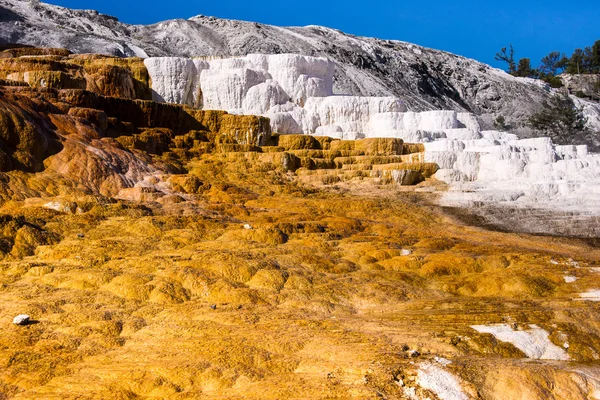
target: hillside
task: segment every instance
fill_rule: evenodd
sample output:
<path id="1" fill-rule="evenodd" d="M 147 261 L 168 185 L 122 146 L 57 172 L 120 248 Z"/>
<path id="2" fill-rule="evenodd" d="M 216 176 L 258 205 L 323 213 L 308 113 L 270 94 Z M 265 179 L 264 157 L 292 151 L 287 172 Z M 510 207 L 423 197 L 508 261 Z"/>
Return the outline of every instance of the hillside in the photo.
<path id="1" fill-rule="evenodd" d="M 594 152 L 595 136 L 559 143 L 519 127 L 510 132 L 491 129 L 489 122 L 499 114 L 516 126 L 555 93 L 533 80 L 518 79 L 473 60 L 401 42 L 355 37 L 323 27 L 285 28 L 201 16 L 146 26 L 131 26 L 96 12 L 70 10 L 34 1 L 0 0 L 0 399 L 236 399 L 579 400 L 600 399 L 600 154 Z M 595 124 L 600 122 L 598 105 L 573 97 Z"/>
<path id="2" fill-rule="evenodd" d="M 268 119 L 152 102 L 143 59 L 69 54 L 63 50 L 21 48 L 2 60 L 0 87 L 0 229 L 0 397 L 10 399 L 358 398 L 365 399 L 593 399 L 600 392 L 600 335 L 597 280 L 600 256 L 594 241 L 495 232 L 464 224 L 430 203 L 446 186 L 432 177 L 439 165 L 424 161 L 425 146 L 391 138 L 343 140 L 321 136 L 272 134 Z M 16 315 L 26 313 L 32 320 L 23 326 L 10 323 Z"/>
<path id="3" fill-rule="evenodd" d="M 479 116 L 483 127 L 490 129 L 495 118 L 502 114 L 522 138 L 536 135 L 524 125 L 528 117 L 537 111 L 550 93 L 536 81 L 514 77 L 474 60 L 404 42 L 352 36 L 336 30 L 317 26 L 285 28 L 249 22 L 226 20 L 212 17 L 198 16 L 185 20 L 173 20 L 147 26 L 122 24 L 115 18 L 92 11 L 71 10 L 43 3 L 21 0 L 1 0 L 0 5 L 0 43 L 19 43 L 37 46 L 66 48 L 79 53 L 102 53 L 123 56 L 181 56 L 185 57 L 208 56 L 235 56 L 255 53 L 266 54 L 292 53 L 313 56 L 324 56 L 335 62 L 334 93 L 368 96 L 394 96 L 403 100 L 412 111 L 444 109 L 473 113 Z M 584 102 L 590 125 L 596 131 L 600 131 L 600 108 L 597 104 Z"/>

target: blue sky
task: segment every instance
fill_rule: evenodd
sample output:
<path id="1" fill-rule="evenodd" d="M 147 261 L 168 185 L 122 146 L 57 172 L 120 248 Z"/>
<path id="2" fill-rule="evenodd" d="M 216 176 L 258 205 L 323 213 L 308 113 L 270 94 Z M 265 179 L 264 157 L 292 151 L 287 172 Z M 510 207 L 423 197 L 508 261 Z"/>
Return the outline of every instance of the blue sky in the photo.
<path id="1" fill-rule="evenodd" d="M 453 1 L 408 1 L 376 0 L 365 1 L 345 0 L 305 0 L 288 2 L 280 0 L 254 1 L 215 0 L 211 1 L 175 0 L 42 0 L 54 4 L 72 8 L 94 9 L 115 16 L 125 23 L 147 24 L 173 18 L 187 18 L 200 14 L 211 16 L 252 21 L 283 26 L 323 25 L 357 35 L 401 40 L 451 52 L 482 61 L 500 67 L 504 65 L 494 60 L 494 54 L 512 42 L 515 52 L 515 58 L 530 57 L 534 66 L 538 66 L 540 58 L 552 51 L 561 51 L 570 55 L 575 48 L 589 46 L 596 40 L 600 40 L 600 0 L 574 0 L 566 1 L 546 0 L 542 2 L 535 0 L 526 1 L 504 0 L 497 2 L 469 0 Z"/>

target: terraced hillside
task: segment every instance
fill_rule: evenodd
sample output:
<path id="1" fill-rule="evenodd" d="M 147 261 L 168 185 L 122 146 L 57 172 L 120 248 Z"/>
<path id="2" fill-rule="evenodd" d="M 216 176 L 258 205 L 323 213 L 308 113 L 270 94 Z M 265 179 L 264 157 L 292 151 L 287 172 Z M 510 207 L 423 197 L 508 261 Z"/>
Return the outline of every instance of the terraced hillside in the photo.
<path id="1" fill-rule="evenodd" d="M 438 166 L 423 161 L 422 147 L 393 139 L 338 140 L 290 135 L 273 135 L 265 118 L 199 110 L 143 100 L 147 86 L 131 60 L 126 64 L 111 58 L 91 58 L 113 72 L 90 73 L 87 57 L 54 58 L 46 53 L 25 61 L 54 67 L 22 67 L 13 58 L 0 87 L 0 166 L 0 398 L 30 399 L 237 398 L 562 399 L 598 399 L 600 390 L 599 251 L 592 241 L 496 232 L 465 224 L 429 202 L 445 185 L 430 178 Z M 45 87 L 25 83 L 12 74 L 39 70 L 48 76 Z M 116 71 L 126 85 L 105 92 L 100 84 Z M 13 325 L 12 318 L 21 312 L 32 316 L 29 325 Z"/>
<path id="2" fill-rule="evenodd" d="M 198 15 L 188 19 L 167 20 L 150 25 L 131 25 L 119 22 L 116 17 L 102 14 L 92 10 L 74 10 L 38 1 L 20 0 L 0 0 L 0 44 L 17 43 L 43 47 L 64 47 L 76 53 L 99 53 L 122 56 L 219 57 L 244 56 L 250 54 L 276 54 L 291 53 L 309 56 L 323 56 L 336 63 L 334 86 L 335 93 L 369 96 L 394 96 L 404 100 L 412 111 L 451 110 L 476 113 L 484 128 L 490 129 L 498 116 L 505 118 L 505 123 L 514 127 L 521 138 L 539 135 L 528 127 L 528 118 L 540 110 L 544 101 L 549 99 L 549 88 L 540 81 L 512 77 L 504 72 L 468 58 L 406 42 L 354 36 L 335 29 L 320 26 L 284 27 Z M 577 100 L 578 106 L 584 108 L 590 128 L 594 131 L 600 130 L 600 110 L 597 103 Z M 576 140 L 581 144 L 599 146 L 598 138 L 593 135 L 580 135 Z"/>

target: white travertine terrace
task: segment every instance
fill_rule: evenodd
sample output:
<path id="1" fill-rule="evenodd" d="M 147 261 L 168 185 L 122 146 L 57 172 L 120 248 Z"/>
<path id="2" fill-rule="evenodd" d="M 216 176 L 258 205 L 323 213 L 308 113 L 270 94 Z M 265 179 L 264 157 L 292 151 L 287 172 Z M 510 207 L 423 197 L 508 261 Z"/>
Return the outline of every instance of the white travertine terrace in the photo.
<path id="1" fill-rule="evenodd" d="M 191 59 L 171 57 L 147 58 L 145 64 L 152 79 L 152 85 L 155 101 L 183 104 L 206 109 L 221 109 L 232 113 L 270 116 L 273 130 L 279 133 L 299 133 L 330 136 L 342 139 L 357 139 L 367 137 L 401 137 L 410 142 L 430 141 L 437 138 L 478 139 L 479 126 L 473 115 L 451 111 L 409 112 L 402 100 L 394 97 L 370 97 L 333 95 L 333 79 L 335 64 L 324 57 L 311 57 L 292 54 L 264 55 L 255 54 L 242 57 L 215 59 Z"/>
<path id="2" fill-rule="evenodd" d="M 333 95 L 334 62 L 322 57 L 311 57 L 294 54 L 254 55 L 240 57 L 207 59 L 165 58 L 149 58 L 144 61 L 152 79 L 152 86 L 156 100 L 209 109 L 223 109 L 231 113 L 262 115 L 270 118 L 272 130 L 277 133 L 323 135 L 343 139 L 386 137 L 400 138 L 407 142 L 424 142 L 426 151 L 422 161 L 438 163 L 440 169 L 434 177 L 449 184 L 449 190 L 442 196 L 441 203 L 452 206 L 486 203 L 532 206 L 557 210 L 593 212 L 600 215 L 600 154 L 589 154 L 586 146 L 557 146 L 548 138 L 518 139 L 517 135 L 496 131 L 482 131 L 474 114 L 445 110 L 411 112 L 400 99 L 393 97 L 369 97 Z"/>
<path id="3" fill-rule="evenodd" d="M 600 154 L 588 153 L 587 146 L 562 146 L 553 144 L 549 138 L 517 139 L 515 135 L 493 131 L 482 131 L 480 139 L 470 140 L 460 140 L 444 139 L 425 143 L 425 161 L 438 163 L 440 169 L 434 177 L 450 184 L 450 190 L 443 195 L 442 202 L 451 205 L 468 205 L 476 203 L 502 203 L 570 211 L 590 212 L 597 213 L 600 196 Z"/>
<path id="4" fill-rule="evenodd" d="M 149 58 L 144 60 L 151 77 L 155 100 L 202 107 L 206 109 L 221 109 L 238 114 L 266 114 L 275 106 L 290 103 L 302 107 L 308 98 L 333 96 L 333 82 L 334 64 L 325 58 L 317 57 L 307 57 L 293 54 L 271 55 L 256 54 L 238 58 L 190 59 L 171 57 Z"/>
<path id="5" fill-rule="evenodd" d="M 171 57 L 165 57 L 161 58 L 145 58 L 144 63 L 152 79 L 152 84 L 154 95 L 154 100 L 161 102 L 183 104 L 188 104 L 192 95 L 192 86 L 197 72 L 193 61 L 187 58 Z"/>
<path id="6" fill-rule="evenodd" d="M 569 360 L 569 355 L 564 349 L 552 343 L 549 339 L 549 333 L 535 324 L 529 325 L 529 330 L 515 330 L 507 324 L 497 324 L 493 325 L 475 325 L 470 327 L 481 333 L 489 333 L 501 341 L 510 343 L 523 352 L 527 357 L 535 359 L 554 360 Z"/>

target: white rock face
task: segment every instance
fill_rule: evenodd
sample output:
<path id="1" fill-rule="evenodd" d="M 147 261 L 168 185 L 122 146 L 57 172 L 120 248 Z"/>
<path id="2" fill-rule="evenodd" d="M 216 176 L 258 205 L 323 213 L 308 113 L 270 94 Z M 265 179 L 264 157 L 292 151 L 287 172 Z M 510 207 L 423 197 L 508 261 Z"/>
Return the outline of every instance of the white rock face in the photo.
<path id="1" fill-rule="evenodd" d="M 280 133 L 299 133 L 330 136 L 342 139 L 355 139 L 367 137 L 400 137 L 410 142 L 431 141 L 439 138 L 466 139 L 480 139 L 478 123 L 473 115 L 448 111 L 409 112 L 403 101 L 395 97 L 369 97 L 342 95 L 333 95 L 334 62 L 322 57 L 311 57 L 294 54 L 263 55 L 252 54 L 244 57 L 203 59 L 191 59 L 169 57 L 149 58 L 144 60 L 151 77 L 156 100 L 199 107 L 206 109 L 221 109 L 236 114 L 264 115 L 270 118 L 273 131 Z"/>
<path id="2" fill-rule="evenodd" d="M 431 111 L 419 113 L 409 112 L 403 101 L 394 97 L 372 97 L 333 95 L 334 63 L 325 58 L 301 56 L 296 54 L 264 55 L 252 54 L 244 57 L 213 59 L 190 59 L 169 57 L 149 58 L 144 61 L 152 80 L 152 88 L 157 101 L 183 104 L 209 109 L 221 109 L 236 114 L 249 114 L 269 116 L 274 132 L 283 133 L 326 135 L 343 139 L 356 139 L 366 137 L 403 137 L 407 141 L 423 141 L 450 136 L 454 138 L 469 139 L 479 138 L 477 120 L 469 114 L 452 111 Z"/>
<path id="3" fill-rule="evenodd" d="M 570 355 L 562 348 L 555 345 L 550 341 L 548 332 L 533 324 L 529 326 L 530 330 L 514 330 L 507 324 L 498 324 L 496 325 L 475 325 L 470 327 L 481 333 L 489 333 L 501 341 L 510 343 L 523 352 L 527 357 L 535 359 L 558 360 L 568 360 Z"/>
<path id="4" fill-rule="evenodd" d="M 342 139 L 356 139 L 369 136 L 372 131 L 370 124 L 373 117 L 377 115 L 386 115 L 390 117 L 408 110 L 402 101 L 393 97 L 370 97 L 348 96 L 328 96 L 330 97 L 309 98 L 304 107 L 308 114 L 315 117 L 317 124 L 317 128 L 304 133 L 330 136 Z"/>
<path id="5" fill-rule="evenodd" d="M 479 126 L 473 115 L 463 114 L 459 114 L 454 111 L 448 111 L 440 110 L 438 111 L 429 111 L 417 113 L 413 112 L 386 112 L 372 115 L 368 127 L 366 134 L 367 137 L 398 137 L 402 138 L 407 142 L 427 142 L 442 138 L 459 139 L 480 139 Z M 466 123 L 461 122 L 461 117 Z"/>
<path id="6" fill-rule="evenodd" d="M 247 56 L 234 58 L 191 59 L 170 57 L 149 58 L 144 61 L 152 80 L 152 87 L 158 101 L 199 106 L 205 109 L 220 109 L 239 114 L 265 114 L 275 106 L 292 102 L 301 106 L 311 97 L 331 96 L 333 92 L 333 84 L 334 64 L 325 58 L 317 57 L 307 57 L 295 54 L 262 55 L 252 54 Z"/>
<path id="7" fill-rule="evenodd" d="M 549 138 L 522 139 L 518 140 L 514 135 L 495 131 L 482 131 L 480 139 L 442 139 L 429 143 L 425 143 L 425 161 L 438 163 L 441 169 L 436 173 L 435 177 L 450 184 L 450 190 L 442 196 L 442 203 L 446 205 L 461 206 L 477 203 L 507 203 L 526 206 L 533 204 L 537 207 L 557 210 L 599 213 L 600 194 L 600 154 L 589 154 L 586 146 L 564 146 L 554 145 Z"/>
<path id="8" fill-rule="evenodd" d="M 207 109 L 223 109 L 231 113 L 262 115 L 270 118 L 272 131 L 283 134 L 300 133 L 346 139 L 386 137 L 400 138 L 407 142 L 424 142 L 426 151 L 423 161 L 437 163 L 440 169 L 434 177 L 449 184 L 449 190 L 442 194 L 440 202 L 447 206 L 472 206 L 478 204 L 508 204 L 525 208 L 530 206 L 563 212 L 581 211 L 600 216 L 600 155 L 589 153 L 586 145 L 556 145 L 548 138 L 519 139 L 515 134 L 497 131 L 482 131 L 476 117 L 472 114 L 447 110 L 417 112 L 409 111 L 403 101 L 395 97 L 368 97 L 333 94 L 334 63 L 325 58 L 288 54 L 266 55 L 251 54 L 243 57 L 203 59 L 168 58 L 151 58 L 144 60 L 152 79 L 152 86 L 158 100 L 186 104 Z"/>
<path id="9" fill-rule="evenodd" d="M 193 94 L 192 89 L 197 70 L 193 61 L 186 58 L 168 57 L 162 58 L 145 58 L 144 63 L 152 79 L 153 100 L 161 102 L 183 104 L 191 104 L 193 101 Z"/>
<path id="10" fill-rule="evenodd" d="M 277 106 L 288 103 L 289 96 L 277 82 L 271 79 L 267 79 L 267 80 L 249 88 L 246 92 L 241 104 L 241 108 L 245 113 L 254 114 L 263 114 Z"/>
<path id="11" fill-rule="evenodd" d="M 265 74 L 245 68 L 237 68 L 224 71 L 216 69 L 211 69 L 203 70 L 200 76 L 200 86 L 202 90 L 203 108 L 210 109 L 226 110 L 233 113 L 243 113 L 242 104 L 245 97 L 249 89 L 254 86 L 265 82 L 266 78 Z"/>

